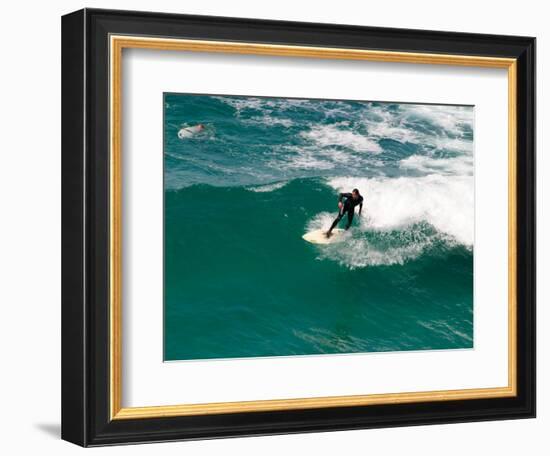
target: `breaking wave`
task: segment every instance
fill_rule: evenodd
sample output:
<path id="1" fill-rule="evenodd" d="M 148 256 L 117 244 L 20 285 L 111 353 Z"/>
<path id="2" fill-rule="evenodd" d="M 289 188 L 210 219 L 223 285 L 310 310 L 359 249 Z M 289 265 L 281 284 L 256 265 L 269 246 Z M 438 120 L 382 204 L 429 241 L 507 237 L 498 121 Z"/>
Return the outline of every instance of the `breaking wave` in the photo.
<path id="1" fill-rule="evenodd" d="M 469 247 L 473 246 L 474 238 L 474 199 L 473 178 L 469 176 L 446 176 L 438 174 L 430 174 L 422 177 L 372 178 L 361 178 L 347 177 L 331 179 L 328 184 L 339 192 L 348 191 L 352 188 L 360 188 L 365 198 L 364 210 L 367 215 L 361 221 L 361 228 L 384 230 L 397 229 L 424 222 L 428 223 L 441 233 L 453 238 L 458 242 Z"/>

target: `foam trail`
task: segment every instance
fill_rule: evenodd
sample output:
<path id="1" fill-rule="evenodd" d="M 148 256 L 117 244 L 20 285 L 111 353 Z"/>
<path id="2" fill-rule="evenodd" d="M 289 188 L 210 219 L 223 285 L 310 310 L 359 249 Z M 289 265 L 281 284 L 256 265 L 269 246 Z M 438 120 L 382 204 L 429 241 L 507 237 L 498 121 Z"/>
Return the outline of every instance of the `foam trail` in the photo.
<path id="1" fill-rule="evenodd" d="M 426 250 L 442 240 L 441 235 L 423 224 L 412 225 L 405 230 L 397 231 L 374 231 L 363 224 L 359 228 L 355 226 L 345 233 L 343 242 L 322 246 L 318 253 L 320 259 L 329 259 L 337 262 L 343 266 L 352 269 L 375 266 L 401 264 L 417 258 Z M 336 215 L 323 211 L 308 222 L 307 231 L 319 229 L 327 230 Z"/>

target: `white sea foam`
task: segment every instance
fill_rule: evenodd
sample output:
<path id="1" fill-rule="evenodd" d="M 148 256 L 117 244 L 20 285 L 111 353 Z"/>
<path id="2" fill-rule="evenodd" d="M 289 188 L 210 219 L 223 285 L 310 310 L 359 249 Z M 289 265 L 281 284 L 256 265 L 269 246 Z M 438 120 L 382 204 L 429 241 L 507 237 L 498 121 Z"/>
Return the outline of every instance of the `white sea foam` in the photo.
<path id="1" fill-rule="evenodd" d="M 435 149 L 442 150 L 447 150 L 455 152 L 460 152 L 468 154 L 473 154 L 473 141 L 469 139 L 455 138 L 441 137 L 433 139 L 433 146 L 435 146 Z"/>
<path id="2" fill-rule="evenodd" d="M 327 151 L 320 152 L 315 148 L 290 145 L 283 145 L 279 147 L 283 153 L 275 155 L 272 159 L 268 161 L 268 165 L 272 168 L 284 171 L 295 170 L 326 170 L 335 168 L 335 156 L 333 156 Z"/>
<path id="3" fill-rule="evenodd" d="M 463 127 L 467 125 L 472 125 L 473 121 L 473 108 L 468 106 L 454 106 L 432 105 L 410 105 L 400 105 L 404 117 L 409 120 L 418 119 L 427 120 L 430 124 L 438 126 L 443 129 L 448 133 L 457 136 L 461 136 L 463 132 Z"/>
<path id="4" fill-rule="evenodd" d="M 473 107 L 454 106 L 410 105 L 400 105 L 397 110 L 389 111 L 387 107 L 373 106 L 363 114 L 363 122 L 368 130 L 369 136 L 378 139 L 391 139 L 398 142 L 416 144 L 428 149 L 441 149 L 472 153 L 473 147 L 472 140 L 464 136 L 466 128 L 473 129 Z M 439 130 L 432 132 L 427 132 L 417 126 L 418 121 L 425 121 Z"/>
<path id="5" fill-rule="evenodd" d="M 362 152 L 381 153 L 382 149 L 378 143 L 365 135 L 357 133 L 347 128 L 343 128 L 339 125 L 330 124 L 312 127 L 309 131 L 305 131 L 301 133 L 302 137 L 313 142 L 321 147 L 340 146 L 346 147 L 355 151 Z"/>
<path id="6" fill-rule="evenodd" d="M 373 122 L 367 123 L 369 134 L 374 137 L 382 139 L 390 139 L 402 143 L 417 143 L 421 142 L 421 136 L 415 130 L 397 125 L 392 125 L 391 121 L 382 121 L 380 122 Z"/>
<path id="7" fill-rule="evenodd" d="M 286 127 L 291 127 L 294 123 L 291 119 L 277 116 L 273 116 L 273 113 L 279 113 L 292 108 L 301 106 L 309 102 L 309 100 L 291 99 L 272 99 L 251 97 L 247 98 L 229 97 L 219 96 L 214 98 L 232 107 L 236 110 L 237 117 L 241 118 L 243 123 L 252 124 L 261 124 L 269 126 L 280 125 Z M 256 115 L 248 118 L 241 116 L 245 111 L 248 116 L 255 111 L 259 111 L 260 115 Z"/>
<path id="8" fill-rule="evenodd" d="M 329 258 L 351 269 L 362 268 L 370 266 L 379 266 L 386 265 L 403 264 L 407 261 L 417 259 L 434 241 L 435 235 L 422 240 L 400 245 L 378 247 L 366 238 L 353 239 L 344 246 L 337 248 L 332 248 L 322 252 L 320 256 Z M 329 247 L 335 247 L 334 244 Z"/>
<path id="9" fill-rule="evenodd" d="M 273 112 L 275 110 L 282 111 L 305 105 L 306 104 L 311 103 L 310 100 L 304 99 L 265 98 L 249 97 L 244 98 L 227 96 L 217 96 L 212 98 L 231 106 L 239 112 L 246 110 L 254 110 L 263 111 L 269 113 Z"/>
<path id="10" fill-rule="evenodd" d="M 348 192 L 354 188 L 358 188 L 365 198 L 364 209 L 366 217 L 361 221 L 363 228 L 384 230 L 399 229 L 420 222 L 427 222 L 440 232 L 450 236 L 466 246 L 472 246 L 474 238 L 474 188 L 472 176 L 450 176 L 438 174 L 430 174 L 422 177 L 374 178 L 361 178 L 343 177 L 330 180 L 328 184 L 340 192 Z"/>
<path id="11" fill-rule="evenodd" d="M 400 161 L 399 164 L 400 168 L 405 169 L 414 170 L 423 173 L 439 173 L 449 175 L 454 175 L 471 176 L 473 173 L 473 157 L 468 155 L 461 155 L 451 158 L 438 158 L 422 155 L 413 155 Z"/>
<path id="12" fill-rule="evenodd" d="M 282 118 L 274 117 L 267 115 L 253 117 L 242 121 L 243 123 L 252 124 L 260 124 L 268 126 L 280 125 L 288 128 L 293 125 L 293 120 L 286 118 Z"/>
<path id="13" fill-rule="evenodd" d="M 368 223 L 361 223 L 359 227 L 355 226 L 345 233 L 343 241 L 323 246 L 319 249 L 319 259 L 329 259 L 351 269 L 362 268 L 370 266 L 401 264 L 418 257 L 428 248 L 443 237 L 440 233 L 432 231 L 426 231 L 422 224 L 412 225 L 399 231 L 382 231 L 369 228 Z M 314 217 L 308 224 L 307 231 L 319 229 L 328 230 L 336 214 L 322 212 Z"/>
<path id="14" fill-rule="evenodd" d="M 261 192 L 259 193 L 267 192 L 271 192 L 282 188 L 287 184 L 286 180 L 281 182 L 276 182 L 271 184 L 263 185 L 248 187 L 246 189 L 253 192 Z"/>
<path id="15" fill-rule="evenodd" d="M 264 107 L 265 103 L 263 99 L 251 97 L 242 98 L 234 97 L 218 96 L 213 97 L 213 98 L 232 107 L 238 111 L 247 109 L 260 110 Z"/>

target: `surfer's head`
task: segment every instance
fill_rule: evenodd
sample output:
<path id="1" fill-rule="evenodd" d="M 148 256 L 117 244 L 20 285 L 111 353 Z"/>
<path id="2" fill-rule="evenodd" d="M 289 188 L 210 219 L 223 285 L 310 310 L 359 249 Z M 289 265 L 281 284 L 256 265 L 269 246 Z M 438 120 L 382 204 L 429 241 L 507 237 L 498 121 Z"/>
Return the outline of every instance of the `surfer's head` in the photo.
<path id="1" fill-rule="evenodd" d="M 205 128 L 203 124 L 198 124 L 197 126 L 198 130 L 203 130 Z"/>
<path id="2" fill-rule="evenodd" d="M 355 200 L 356 199 L 360 196 L 359 191 L 358 189 L 353 189 L 352 192 L 352 196 Z"/>

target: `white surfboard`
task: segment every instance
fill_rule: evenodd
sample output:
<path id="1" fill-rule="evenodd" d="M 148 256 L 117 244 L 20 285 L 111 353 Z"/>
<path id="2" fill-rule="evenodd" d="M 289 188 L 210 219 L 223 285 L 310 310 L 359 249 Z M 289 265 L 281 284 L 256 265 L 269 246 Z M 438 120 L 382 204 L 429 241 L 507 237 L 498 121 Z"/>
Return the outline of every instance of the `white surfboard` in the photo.
<path id="1" fill-rule="evenodd" d="M 341 229 L 334 229 L 331 236 L 329 237 L 326 236 L 326 230 L 322 229 L 311 231 L 303 235 L 302 238 L 308 242 L 315 244 L 329 244 L 342 241 L 344 237 L 345 230 Z"/>

